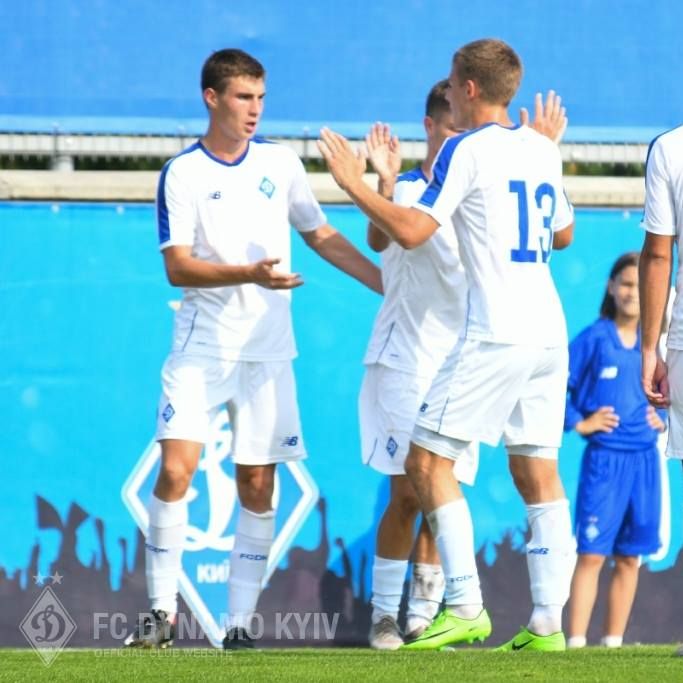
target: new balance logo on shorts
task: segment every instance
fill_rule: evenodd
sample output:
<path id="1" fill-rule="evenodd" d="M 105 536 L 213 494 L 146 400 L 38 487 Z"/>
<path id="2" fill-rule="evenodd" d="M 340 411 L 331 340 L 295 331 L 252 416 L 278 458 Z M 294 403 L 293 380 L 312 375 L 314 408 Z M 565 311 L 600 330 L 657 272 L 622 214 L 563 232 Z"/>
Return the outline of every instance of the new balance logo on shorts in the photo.
<path id="1" fill-rule="evenodd" d="M 267 555 L 257 554 L 241 553 L 239 558 L 255 561 L 263 561 L 267 560 Z"/>
<path id="2" fill-rule="evenodd" d="M 171 403 L 168 403 L 164 409 L 162 413 L 162 416 L 166 423 L 168 423 L 173 416 L 175 415 L 175 411 Z"/>
<path id="3" fill-rule="evenodd" d="M 214 199 L 216 200 L 221 198 L 221 193 L 220 191 L 216 191 L 211 193 L 210 193 L 208 197 L 210 199 Z"/>
<path id="4" fill-rule="evenodd" d="M 273 183 L 266 177 L 264 177 L 261 182 L 259 189 L 262 193 L 270 199 L 275 191 L 275 187 Z"/>
<path id="5" fill-rule="evenodd" d="M 294 435 L 296 436 L 288 436 L 284 438 L 283 439 L 280 444 L 281 447 L 286 447 L 288 446 L 293 447 L 297 445 L 298 443 L 298 436 Z"/>
<path id="6" fill-rule="evenodd" d="M 426 412 L 428 405 L 427 403 L 423 403 L 420 407 L 419 411 L 422 413 Z"/>
<path id="7" fill-rule="evenodd" d="M 396 453 L 398 448 L 398 444 L 397 443 L 393 438 L 394 437 L 390 437 L 386 445 L 386 450 L 392 458 L 394 457 Z"/>
<path id="8" fill-rule="evenodd" d="M 533 548 L 528 551 L 529 554 L 545 555 L 549 554 L 549 548 L 545 547 L 536 547 L 538 548 Z"/>

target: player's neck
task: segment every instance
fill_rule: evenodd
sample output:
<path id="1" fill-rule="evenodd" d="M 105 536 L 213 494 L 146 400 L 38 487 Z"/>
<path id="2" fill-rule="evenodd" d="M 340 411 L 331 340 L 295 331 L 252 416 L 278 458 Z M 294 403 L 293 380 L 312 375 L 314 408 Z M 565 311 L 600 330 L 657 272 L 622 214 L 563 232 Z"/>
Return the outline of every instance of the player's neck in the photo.
<path id="1" fill-rule="evenodd" d="M 619 337 L 626 348 L 632 348 L 636 345 L 639 323 L 639 318 L 636 316 L 626 316 L 617 312 L 614 321 L 617 331 Z"/>
<path id="2" fill-rule="evenodd" d="M 218 133 L 210 129 L 200 141 L 203 146 L 214 156 L 223 161 L 229 162 L 233 162 L 239 158 L 245 151 L 249 143 L 249 139 L 232 139 Z"/>
<path id="3" fill-rule="evenodd" d="M 490 123 L 495 123 L 506 127 L 510 127 L 514 125 L 508 114 L 507 107 L 496 105 L 481 103 L 472 111 L 471 124 L 471 128 L 477 128 Z"/>

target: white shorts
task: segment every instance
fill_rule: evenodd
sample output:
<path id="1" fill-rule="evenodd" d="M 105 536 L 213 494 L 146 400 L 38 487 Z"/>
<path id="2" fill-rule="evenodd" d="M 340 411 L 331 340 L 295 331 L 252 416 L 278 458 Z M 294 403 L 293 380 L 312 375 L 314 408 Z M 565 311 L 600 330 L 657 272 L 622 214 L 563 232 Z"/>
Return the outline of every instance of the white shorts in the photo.
<path id="1" fill-rule="evenodd" d="M 479 441 L 495 446 L 501 438 L 511 454 L 556 458 L 562 437 L 568 374 L 568 347 L 547 348 L 522 345 L 504 345 L 472 340 L 461 340 L 439 371 L 425 398 L 416 423 L 423 438 L 418 442 L 423 445 L 425 430 L 457 441 L 442 455 L 452 457 L 470 442 Z"/>
<path id="2" fill-rule="evenodd" d="M 379 364 L 367 365 L 359 397 L 359 409 L 362 461 L 380 473 L 392 476 L 405 474 L 405 460 L 408 452 L 414 425 L 424 396 L 431 383 L 431 378 L 419 376 Z M 454 472 L 459 481 L 470 485 L 474 483 L 478 465 L 478 444 L 472 444 L 455 465 Z"/>
<path id="3" fill-rule="evenodd" d="M 301 431 L 295 384 L 291 361 L 248 362 L 244 361 L 228 361 L 180 352 L 171 352 L 162 368 L 162 394 L 158 405 L 156 440 L 177 439 L 205 443 L 210 438 L 209 427 L 218 412 L 225 406 L 229 415 L 233 434 L 232 447 L 232 459 L 236 464 L 261 465 L 296 460 L 306 457 Z"/>
<path id="4" fill-rule="evenodd" d="M 669 420 L 668 438 L 666 449 L 666 455 L 672 458 L 683 459 L 683 351 L 672 349 L 667 349 L 666 360 L 670 390 L 671 405 L 668 412 Z"/>

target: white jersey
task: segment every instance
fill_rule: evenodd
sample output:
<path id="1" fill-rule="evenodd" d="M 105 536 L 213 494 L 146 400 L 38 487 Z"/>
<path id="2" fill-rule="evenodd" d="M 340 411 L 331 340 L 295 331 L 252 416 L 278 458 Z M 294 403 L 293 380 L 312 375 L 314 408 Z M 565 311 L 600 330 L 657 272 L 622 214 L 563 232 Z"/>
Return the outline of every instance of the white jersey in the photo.
<path id="1" fill-rule="evenodd" d="M 364 360 L 365 364 L 379 363 L 388 367 L 422 376 L 433 376 L 456 343 L 464 321 L 466 302 L 466 282 L 463 268 L 459 258 L 455 233 L 450 226 L 438 229 L 430 239 L 415 249 L 407 250 L 392 241 L 381 254 L 384 300 L 375 320 L 372 333 Z M 394 193 L 394 203 L 409 207 L 421 196 L 428 184 L 427 178 L 418 167 L 399 176 Z"/>
<path id="2" fill-rule="evenodd" d="M 526 344 L 547 347 L 563 346 L 567 343 L 566 325 L 562 308 L 548 265 L 552 248 L 553 231 L 568 227 L 573 221 L 573 212 L 563 190 L 561 157 L 557 145 L 530 128 L 517 126 L 508 128 L 492 123 L 445 141 L 433 165 L 433 180 L 414 207 L 429 214 L 442 225 L 453 224 L 457 236 L 468 285 L 468 302 L 464 336 L 468 339 L 504 344 Z"/>
<path id="3" fill-rule="evenodd" d="M 667 341 L 668 349 L 683 350 L 683 267 L 681 258 L 683 257 L 683 125 L 655 138 L 650 146 L 646 164 L 646 190 L 645 207 L 642 225 L 645 230 L 660 235 L 675 236 L 678 250 L 678 271 L 676 275 L 676 292 Z"/>
<path id="4" fill-rule="evenodd" d="M 176 245 L 192 246 L 192 255 L 207 262 L 235 265 L 251 264 L 265 258 L 280 258 L 282 262 L 275 267 L 285 272 L 290 272 L 290 223 L 301 232 L 312 230 L 324 224 L 326 220 L 308 184 L 302 163 L 290 148 L 253 138 L 243 155 L 231 164 L 214 157 L 199 141 L 165 164 L 160 177 L 157 200 L 158 227 L 161 250 Z M 291 321 L 289 290 L 269 290 L 253 283 L 215 288 L 185 288 L 181 307 L 175 318 L 173 349 L 231 360 L 260 361 L 292 359 L 296 353 Z"/>

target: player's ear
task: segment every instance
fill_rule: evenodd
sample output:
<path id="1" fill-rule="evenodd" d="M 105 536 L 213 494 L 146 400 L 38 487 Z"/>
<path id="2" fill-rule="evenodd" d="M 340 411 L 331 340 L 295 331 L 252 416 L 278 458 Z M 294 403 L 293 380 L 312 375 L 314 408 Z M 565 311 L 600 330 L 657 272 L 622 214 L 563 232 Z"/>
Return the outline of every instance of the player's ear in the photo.
<path id="1" fill-rule="evenodd" d="M 434 129 L 434 121 L 432 117 L 428 115 L 424 117 L 423 122 L 424 128 L 428 136 L 430 136 Z"/>
<path id="2" fill-rule="evenodd" d="M 208 109 L 215 109 L 217 105 L 217 95 L 216 91 L 212 88 L 206 88 L 203 92 L 203 98 Z"/>
<path id="3" fill-rule="evenodd" d="M 480 92 L 480 88 L 476 81 L 472 80 L 465 80 L 465 92 L 468 99 L 474 99 L 479 96 Z"/>

